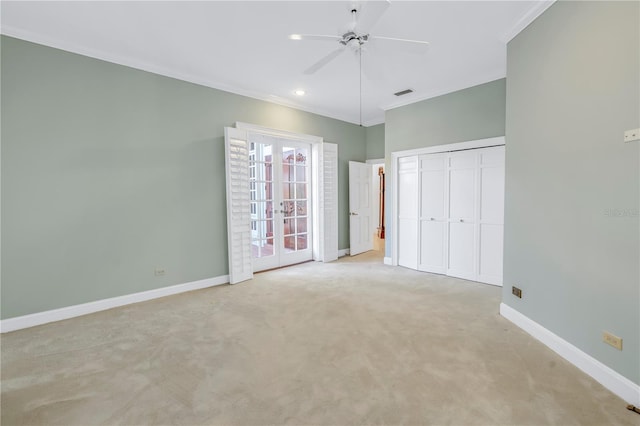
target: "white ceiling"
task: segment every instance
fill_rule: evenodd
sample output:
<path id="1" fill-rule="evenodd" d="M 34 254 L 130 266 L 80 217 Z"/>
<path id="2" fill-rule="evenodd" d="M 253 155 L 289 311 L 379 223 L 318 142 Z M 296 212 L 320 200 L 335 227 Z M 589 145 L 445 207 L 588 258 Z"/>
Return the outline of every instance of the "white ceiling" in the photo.
<path id="1" fill-rule="evenodd" d="M 370 80 L 365 74 L 362 80 L 362 121 L 360 117 L 359 70 L 357 56 L 350 52 L 345 53 L 313 75 L 306 75 L 302 72 L 337 47 L 338 43 L 329 41 L 292 41 L 287 38 L 293 33 L 342 35 L 350 21 L 350 10 L 354 3 L 349 1 L 293 2 L 258 1 L 196 2 L 177 1 L 105 2 L 24 2 L 2 1 L 2 33 L 35 42 L 236 93 L 287 105 L 354 123 L 369 125 L 384 122 L 384 110 L 497 79 L 506 76 L 506 42 L 547 7 L 550 2 L 532 1 L 394 1 L 371 31 L 371 35 L 426 40 L 431 43 L 423 54 L 415 54 L 396 50 L 393 42 L 365 45 L 369 48 L 363 52 L 363 68 L 376 77 Z M 398 99 L 392 93 L 411 87 L 416 92 Z M 379 6 L 361 2 L 362 13 Z M 297 97 L 293 91 L 299 87 L 307 91 L 304 97 Z"/>

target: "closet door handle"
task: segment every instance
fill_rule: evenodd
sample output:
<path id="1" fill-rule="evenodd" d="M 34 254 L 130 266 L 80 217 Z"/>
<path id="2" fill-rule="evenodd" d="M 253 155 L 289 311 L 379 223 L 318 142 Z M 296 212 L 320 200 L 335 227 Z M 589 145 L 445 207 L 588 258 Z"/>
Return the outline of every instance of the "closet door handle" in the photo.
<path id="1" fill-rule="evenodd" d="M 433 221 L 436 219 L 432 217 L 431 216 L 430 220 Z"/>
<path id="2" fill-rule="evenodd" d="M 465 221 L 462 219 L 460 219 L 461 224 L 463 222 Z"/>
<path id="3" fill-rule="evenodd" d="M 357 213 L 352 212 L 351 211 L 350 215 L 354 216 L 359 214 Z"/>

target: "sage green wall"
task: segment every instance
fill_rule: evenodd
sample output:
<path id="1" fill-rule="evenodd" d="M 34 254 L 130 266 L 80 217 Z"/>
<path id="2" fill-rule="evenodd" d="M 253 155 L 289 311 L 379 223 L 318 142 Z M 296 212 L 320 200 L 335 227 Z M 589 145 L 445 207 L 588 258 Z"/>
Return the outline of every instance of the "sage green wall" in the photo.
<path id="1" fill-rule="evenodd" d="M 419 102 L 387 111 L 385 115 L 385 155 L 388 169 L 392 152 L 425 147 L 501 136 L 505 135 L 505 115 L 506 89 L 505 78 Z M 391 256 L 392 231 L 389 225 L 386 232 L 385 250 L 386 256 Z M 392 189 L 387 180 L 386 205 L 391 206 Z"/>
<path id="2" fill-rule="evenodd" d="M 371 126 L 366 128 L 366 157 L 369 161 L 369 159 L 381 159 L 385 157 L 385 127 L 384 123 L 379 125 Z"/>
<path id="3" fill-rule="evenodd" d="M 505 78 L 433 98 L 387 111 L 385 115 L 385 157 L 390 159 L 391 152 L 500 136 L 504 136 L 505 128 Z"/>
<path id="4" fill-rule="evenodd" d="M 623 131 L 640 127 L 640 2 L 557 2 L 508 44 L 506 156 L 505 256 L 503 301 L 507 304 L 636 383 L 640 383 L 640 282 L 639 259 L 640 155 L 639 142 L 623 143 Z M 619 351 L 601 342 L 604 329 L 623 338 L 623 350 Z M 523 289 L 523 299 L 517 299 L 510 294 L 512 284 Z"/>
<path id="5" fill-rule="evenodd" d="M 2 311 L 1 318 L 6 318 L 228 274 L 223 128 L 239 121 L 324 137 L 326 141 L 339 144 L 339 247 L 348 248 L 348 160 L 364 161 L 366 157 L 365 129 L 352 124 L 117 65 L 7 37 L 2 37 Z M 153 277 L 157 266 L 167 269 L 165 277 Z"/>

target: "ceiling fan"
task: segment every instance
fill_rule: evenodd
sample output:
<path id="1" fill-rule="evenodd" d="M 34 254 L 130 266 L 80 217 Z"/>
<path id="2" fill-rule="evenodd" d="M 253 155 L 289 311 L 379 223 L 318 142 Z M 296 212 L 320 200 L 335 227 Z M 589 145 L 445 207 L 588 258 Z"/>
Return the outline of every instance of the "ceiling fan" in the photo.
<path id="1" fill-rule="evenodd" d="M 338 57 L 349 48 L 361 57 L 363 47 L 366 43 L 381 41 L 387 41 L 396 42 L 396 47 L 406 51 L 408 47 L 412 47 L 411 51 L 420 53 L 430 44 L 427 41 L 378 36 L 369 34 L 371 30 L 390 6 L 390 1 L 369 1 L 365 5 L 353 4 L 350 9 L 351 17 L 351 21 L 348 25 L 345 33 L 339 36 L 329 35 L 301 34 L 293 34 L 288 37 L 292 40 L 315 40 L 336 42 L 340 45 L 334 50 L 319 60 L 303 72 L 308 75 L 313 74 Z"/>

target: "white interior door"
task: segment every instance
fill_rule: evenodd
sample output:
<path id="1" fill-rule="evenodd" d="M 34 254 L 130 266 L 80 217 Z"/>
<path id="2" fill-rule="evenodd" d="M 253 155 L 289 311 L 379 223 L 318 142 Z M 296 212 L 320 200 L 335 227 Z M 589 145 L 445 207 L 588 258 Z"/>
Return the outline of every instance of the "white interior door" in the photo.
<path id="1" fill-rule="evenodd" d="M 442 274 L 446 273 L 447 227 L 447 193 L 446 188 L 447 172 L 446 163 L 447 157 L 444 153 L 419 156 L 420 191 L 420 208 L 419 217 L 420 225 L 419 244 L 420 248 L 418 270 Z"/>
<path id="2" fill-rule="evenodd" d="M 371 166 L 367 164 L 358 162 L 349 161 L 349 200 L 350 222 L 350 255 L 356 255 L 373 249 L 373 232 L 371 220 L 371 189 L 370 185 L 371 179 Z"/>
<path id="3" fill-rule="evenodd" d="M 273 137 L 268 135 L 250 134 L 248 170 L 249 174 L 251 245 L 254 272 L 302 262 L 312 259 L 311 222 L 311 152 L 310 145 L 303 142 Z"/>
<path id="4" fill-rule="evenodd" d="M 450 154 L 449 159 L 448 187 L 449 197 L 448 240 L 448 260 L 447 275 L 472 280 L 476 280 L 476 214 L 477 196 L 476 191 L 477 153 L 469 151 Z"/>
<path id="5" fill-rule="evenodd" d="M 398 160 L 397 203 L 397 211 L 398 213 L 397 228 L 398 265 L 414 269 L 418 269 L 418 201 L 419 197 L 418 186 L 418 156 L 404 157 Z"/>

